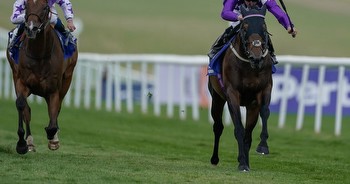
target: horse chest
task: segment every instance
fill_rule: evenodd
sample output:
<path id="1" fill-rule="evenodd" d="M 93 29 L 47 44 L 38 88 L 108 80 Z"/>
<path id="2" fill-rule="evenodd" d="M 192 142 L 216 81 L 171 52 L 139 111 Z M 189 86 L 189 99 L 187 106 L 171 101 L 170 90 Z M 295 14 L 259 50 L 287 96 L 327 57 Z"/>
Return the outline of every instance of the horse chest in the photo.
<path id="1" fill-rule="evenodd" d="M 29 88 L 30 88 L 33 93 L 39 95 L 44 93 L 51 92 L 56 90 L 60 87 L 59 82 L 60 84 L 60 79 L 58 76 L 57 72 L 54 72 L 50 70 L 46 67 L 35 65 L 26 64 L 25 67 L 18 71 L 20 71 L 19 75 L 24 84 Z"/>
<path id="2" fill-rule="evenodd" d="M 268 81 L 264 79 L 259 77 L 252 77 L 248 78 L 246 77 L 242 79 L 241 85 L 240 85 L 242 89 L 247 90 L 259 90 L 265 86 L 266 86 L 267 82 Z"/>

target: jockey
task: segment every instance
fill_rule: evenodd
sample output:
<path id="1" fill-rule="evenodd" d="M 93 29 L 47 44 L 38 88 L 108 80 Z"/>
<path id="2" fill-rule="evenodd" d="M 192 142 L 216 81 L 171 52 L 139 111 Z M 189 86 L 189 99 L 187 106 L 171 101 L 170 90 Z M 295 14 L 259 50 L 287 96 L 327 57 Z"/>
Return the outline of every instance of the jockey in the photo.
<path id="1" fill-rule="evenodd" d="M 223 4 L 223 8 L 221 13 L 221 17 L 225 20 L 230 21 L 230 25 L 225 31 L 215 42 L 212 46 L 208 54 L 210 61 L 214 57 L 216 53 L 220 51 L 223 47 L 238 31 L 240 26 L 240 22 L 243 18 L 239 10 L 239 6 L 244 3 L 247 7 L 253 8 L 255 6 L 261 7 L 264 5 L 266 5 L 267 10 L 273 14 L 279 22 L 288 32 L 290 34 L 294 37 L 296 36 L 297 32 L 295 28 L 292 28 L 292 24 L 289 20 L 287 15 L 278 5 L 275 0 L 224 0 Z M 273 46 L 269 37 L 269 49 L 273 64 L 277 64 L 278 62 L 275 56 Z"/>
<path id="2" fill-rule="evenodd" d="M 68 0 L 48 0 L 48 4 L 50 8 L 50 24 L 54 24 L 54 28 L 67 37 L 71 31 L 72 33 L 76 28 L 73 22 L 74 15 L 71 2 Z M 18 36 L 19 36 L 23 33 L 24 29 L 25 17 L 25 5 L 27 1 L 28 0 L 16 0 L 13 6 L 13 12 L 10 18 L 10 19 L 12 23 L 17 25 L 18 26 L 14 29 L 12 37 L 10 37 L 10 41 L 9 48 L 12 48 L 14 45 L 14 43 Z M 59 17 L 55 8 L 55 3 L 59 5 L 61 8 L 64 14 L 65 18 L 67 22 L 67 28 L 68 28 L 70 32 L 66 31 L 66 30 Z"/>

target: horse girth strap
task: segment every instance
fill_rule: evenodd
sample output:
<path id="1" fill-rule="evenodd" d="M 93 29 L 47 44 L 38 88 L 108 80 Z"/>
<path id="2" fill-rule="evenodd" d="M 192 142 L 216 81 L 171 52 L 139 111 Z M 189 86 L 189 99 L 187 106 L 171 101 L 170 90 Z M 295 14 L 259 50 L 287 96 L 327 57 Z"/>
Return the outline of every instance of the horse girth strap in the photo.
<path id="1" fill-rule="evenodd" d="M 230 48 L 236 57 L 242 61 L 249 63 L 250 63 L 250 60 L 246 59 L 239 55 L 235 48 L 234 48 L 232 44 L 230 44 Z M 262 56 L 262 57 L 266 57 L 268 53 L 268 51 L 270 50 L 266 49 L 263 55 Z"/>

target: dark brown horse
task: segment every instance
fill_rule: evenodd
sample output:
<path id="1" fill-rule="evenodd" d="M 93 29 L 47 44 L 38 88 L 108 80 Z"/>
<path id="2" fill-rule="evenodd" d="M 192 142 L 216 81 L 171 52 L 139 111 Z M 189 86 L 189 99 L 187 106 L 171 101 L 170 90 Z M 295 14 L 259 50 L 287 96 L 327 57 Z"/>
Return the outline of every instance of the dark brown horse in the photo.
<path id="1" fill-rule="evenodd" d="M 222 65 L 222 71 L 221 75 L 215 76 L 210 76 L 208 85 L 212 98 L 212 103 L 211 114 L 214 121 L 213 129 L 214 133 L 214 148 L 211 163 L 216 166 L 219 161 L 218 152 L 219 142 L 223 129 L 222 117 L 224 104 L 228 102 L 229 111 L 234 124 L 234 134 L 238 144 L 238 160 L 239 164 L 238 169 L 241 171 L 250 171 L 249 160 L 249 151 L 251 147 L 252 139 L 252 132 L 257 123 L 258 118 L 260 113 L 262 121 L 262 131 L 260 136 L 261 141 L 256 151 L 262 154 L 269 154 L 267 142 L 268 135 L 267 126 L 267 122 L 270 112 L 269 108 L 272 86 L 272 64 L 267 45 L 268 35 L 264 17 L 266 12 L 266 8 L 258 9 L 251 9 L 241 6 L 241 12 L 245 19 L 241 23 L 241 27 L 234 41 L 232 41 L 230 48 L 226 51 Z M 246 122 L 245 127 L 242 123 L 241 118 L 240 106 L 245 106 L 247 111 Z"/>
<path id="2" fill-rule="evenodd" d="M 44 98 L 48 106 L 49 124 L 45 129 L 47 134 L 49 149 L 54 150 L 59 148 L 58 130 L 59 129 L 57 120 L 61 109 L 61 103 L 69 88 L 71 83 L 74 68 L 76 64 L 78 55 L 77 51 L 68 59 L 64 60 L 64 54 L 59 39 L 50 23 L 49 15 L 50 11 L 47 0 L 28 0 L 26 4 L 25 25 L 25 32 L 23 44 L 19 47 L 19 57 L 18 64 L 10 57 L 9 50 L 7 52 L 7 57 L 13 73 L 13 77 L 16 94 L 16 106 L 18 113 L 18 129 L 17 133 L 19 138 L 16 149 L 19 154 L 24 154 L 30 151 L 35 151 L 30 128 L 31 115 L 31 111 L 26 98 L 31 94 L 37 95 Z M 26 123 L 26 131 L 24 130 L 23 121 Z"/>

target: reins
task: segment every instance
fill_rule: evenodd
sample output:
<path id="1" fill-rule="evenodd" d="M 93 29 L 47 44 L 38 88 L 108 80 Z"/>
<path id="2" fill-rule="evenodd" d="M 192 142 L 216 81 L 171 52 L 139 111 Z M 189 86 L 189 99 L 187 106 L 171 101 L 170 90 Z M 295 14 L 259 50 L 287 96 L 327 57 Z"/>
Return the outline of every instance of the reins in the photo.
<path id="1" fill-rule="evenodd" d="M 251 62 L 247 59 L 246 59 L 239 55 L 235 48 L 233 46 L 231 42 L 230 47 L 230 48 L 233 52 L 236 57 L 242 61 L 250 63 Z"/>
<path id="2" fill-rule="evenodd" d="M 242 61 L 249 63 L 250 63 L 250 60 L 246 59 L 239 55 L 239 54 L 233 46 L 231 42 L 230 47 L 230 48 L 236 57 Z M 263 55 L 262 56 L 262 57 L 266 57 L 269 51 L 268 49 L 265 49 L 265 51 Z"/>
<path id="3" fill-rule="evenodd" d="M 248 15 L 243 18 L 243 20 L 244 20 L 251 17 L 258 17 L 265 18 L 265 16 L 260 14 L 250 14 L 252 15 Z"/>

